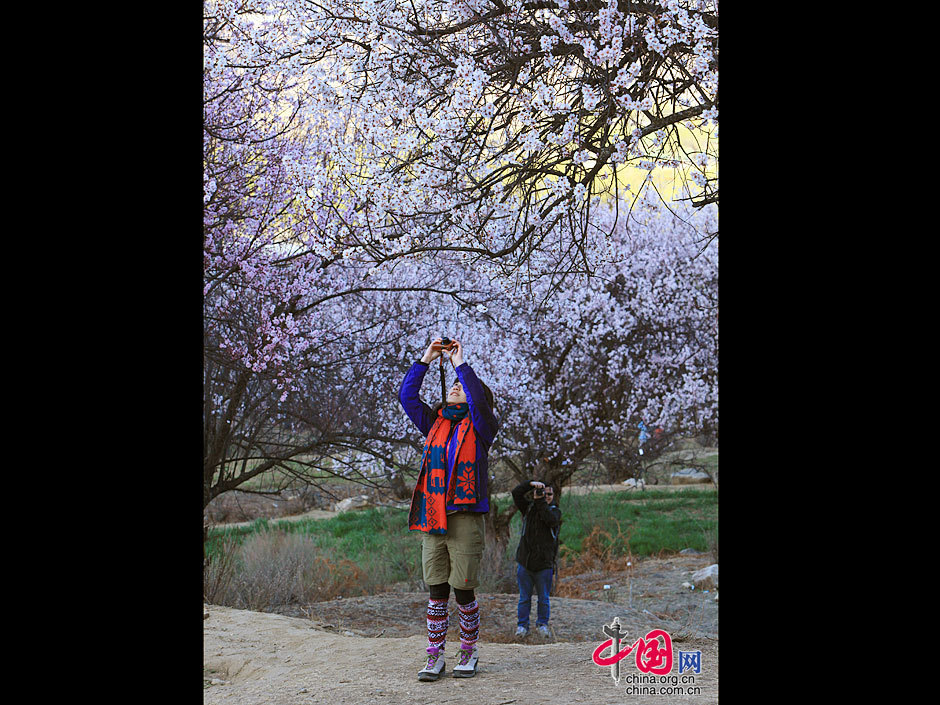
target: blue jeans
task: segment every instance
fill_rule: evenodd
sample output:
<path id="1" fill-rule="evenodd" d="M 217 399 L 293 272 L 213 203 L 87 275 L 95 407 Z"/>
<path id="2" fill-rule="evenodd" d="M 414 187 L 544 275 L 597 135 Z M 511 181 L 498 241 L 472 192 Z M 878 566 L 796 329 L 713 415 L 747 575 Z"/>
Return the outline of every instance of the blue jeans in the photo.
<path id="1" fill-rule="evenodd" d="M 537 597 L 537 618 L 536 625 L 547 625 L 550 617 L 550 610 L 549 593 L 552 581 L 553 569 L 549 568 L 539 571 L 529 571 L 517 562 L 517 580 L 519 587 L 520 597 L 517 610 L 518 626 L 528 629 L 531 609 L 531 600 L 534 587 Z"/>

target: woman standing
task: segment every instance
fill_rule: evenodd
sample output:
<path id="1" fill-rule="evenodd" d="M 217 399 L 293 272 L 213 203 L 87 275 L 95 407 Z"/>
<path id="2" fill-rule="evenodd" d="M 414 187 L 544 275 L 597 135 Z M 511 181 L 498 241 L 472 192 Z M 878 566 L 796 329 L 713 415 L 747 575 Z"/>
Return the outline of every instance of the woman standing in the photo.
<path id="1" fill-rule="evenodd" d="M 421 360 L 414 363 L 402 383 L 399 400 L 407 415 L 426 437 L 421 467 L 414 490 L 409 516 L 409 530 L 425 532 L 422 542 L 423 579 L 429 585 L 427 663 L 417 676 L 422 681 L 436 681 L 445 667 L 444 652 L 449 618 L 448 603 L 450 588 L 453 587 L 459 614 L 461 644 L 456 656 L 458 663 L 453 672 L 454 677 L 471 677 L 476 674 L 478 658 L 479 611 L 474 592 L 478 584 L 478 573 L 484 546 L 484 514 L 488 512 L 488 453 L 499 424 L 493 412 L 494 401 L 492 393 L 464 360 L 461 343 L 453 339 L 448 346 L 438 337 L 430 345 Z M 442 350 L 447 350 L 457 375 L 444 403 L 430 407 L 419 398 L 419 390 L 431 363 L 443 355 Z"/>

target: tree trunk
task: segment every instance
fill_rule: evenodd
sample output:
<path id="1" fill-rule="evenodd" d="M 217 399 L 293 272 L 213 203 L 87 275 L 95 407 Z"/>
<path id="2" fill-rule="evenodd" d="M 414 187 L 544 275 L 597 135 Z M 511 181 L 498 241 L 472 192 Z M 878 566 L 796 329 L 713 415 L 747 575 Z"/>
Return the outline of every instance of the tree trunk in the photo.
<path id="1" fill-rule="evenodd" d="M 575 471 L 576 463 L 565 466 L 557 465 L 553 463 L 543 461 L 540 465 L 538 479 L 548 485 L 551 485 L 555 491 L 555 498 L 556 502 L 560 501 L 564 487 L 568 484 Z"/>
<path id="2" fill-rule="evenodd" d="M 500 512 L 494 501 L 490 506 L 490 511 L 484 515 L 485 529 L 485 543 L 482 561 L 482 570 L 495 577 L 498 591 L 507 592 L 514 592 L 516 588 L 514 577 L 515 573 L 513 559 L 507 557 L 507 553 L 510 536 L 510 520 L 517 510 L 514 504 L 504 512 Z"/>
<path id="3" fill-rule="evenodd" d="M 396 472 L 392 465 L 386 460 L 384 469 L 385 475 L 391 489 L 397 499 L 409 499 L 411 494 L 405 484 L 403 476 L 401 472 Z"/>

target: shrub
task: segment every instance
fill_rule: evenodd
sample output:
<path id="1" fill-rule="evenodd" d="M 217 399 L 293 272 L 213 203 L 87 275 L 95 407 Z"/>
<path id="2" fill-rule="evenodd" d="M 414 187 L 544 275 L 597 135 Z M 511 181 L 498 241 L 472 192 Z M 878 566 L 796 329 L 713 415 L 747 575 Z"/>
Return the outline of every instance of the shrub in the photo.
<path id="1" fill-rule="evenodd" d="M 212 551 L 207 554 L 204 561 L 204 600 L 209 603 L 218 604 L 223 604 L 224 596 L 229 592 L 235 571 L 239 547 L 237 539 L 230 536 L 224 536 L 212 545 Z"/>
<path id="2" fill-rule="evenodd" d="M 309 536 L 272 531 L 262 531 L 248 537 L 239 548 L 232 539 L 224 539 L 207 563 L 205 592 L 207 601 L 243 609 L 261 610 L 273 606 L 295 603 L 303 604 L 357 592 L 362 586 L 363 571 L 353 562 L 345 559 L 336 560 L 329 552 L 317 547 Z"/>

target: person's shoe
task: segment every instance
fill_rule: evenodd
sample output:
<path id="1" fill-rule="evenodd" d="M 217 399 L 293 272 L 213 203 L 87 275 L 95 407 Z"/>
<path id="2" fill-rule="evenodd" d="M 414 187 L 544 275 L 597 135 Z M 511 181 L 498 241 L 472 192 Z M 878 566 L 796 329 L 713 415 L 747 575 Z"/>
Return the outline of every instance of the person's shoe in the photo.
<path id="1" fill-rule="evenodd" d="M 476 673 L 478 661 L 476 644 L 470 649 L 462 647 L 458 650 L 457 655 L 458 665 L 453 669 L 453 677 L 473 677 Z"/>
<path id="2" fill-rule="evenodd" d="M 518 626 L 515 633 L 515 638 L 525 638 L 528 634 L 528 629 L 522 626 Z"/>
<path id="3" fill-rule="evenodd" d="M 542 625 L 537 625 L 537 630 L 543 638 L 551 638 L 551 634 L 549 628 L 544 624 Z"/>
<path id="4" fill-rule="evenodd" d="M 418 674 L 418 681 L 435 681 L 439 679 L 445 667 L 444 650 L 436 647 L 429 647 L 426 649 L 428 655 L 427 664 Z"/>

